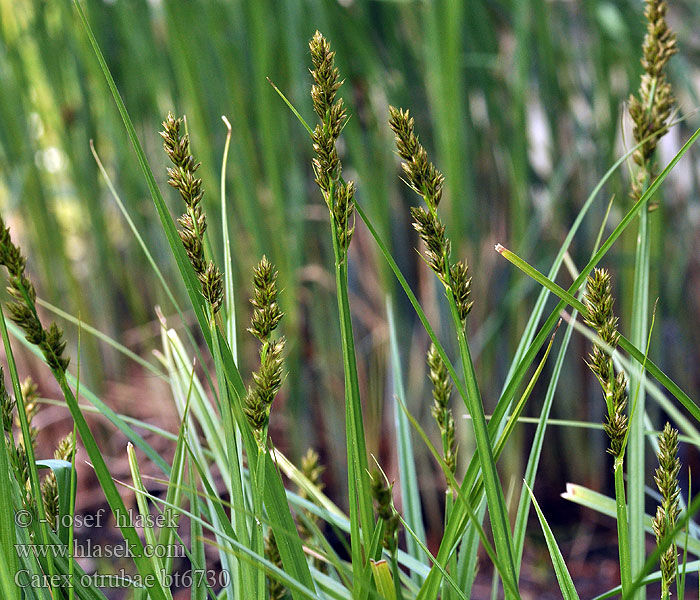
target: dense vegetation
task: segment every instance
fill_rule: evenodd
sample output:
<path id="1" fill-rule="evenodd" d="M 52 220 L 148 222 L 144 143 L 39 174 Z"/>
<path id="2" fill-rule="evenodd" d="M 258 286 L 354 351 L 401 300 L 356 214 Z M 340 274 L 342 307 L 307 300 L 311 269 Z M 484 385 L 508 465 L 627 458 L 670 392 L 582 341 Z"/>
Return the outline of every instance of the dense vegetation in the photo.
<path id="1" fill-rule="evenodd" d="M 0 518 L 1 586 L 6 598 L 117 598 L 119 585 L 81 578 L 83 567 L 109 574 L 115 565 L 76 562 L 61 554 L 25 555 L 15 545 L 73 546 L 71 520 L 92 509 L 86 497 L 98 487 L 129 546 L 138 550 L 126 570 L 149 585 L 136 598 L 170 598 L 186 589 L 192 598 L 468 598 L 487 593 L 480 579 L 492 574 L 492 593 L 514 598 L 528 591 L 527 545 L 549 550 L 545 584 L 556 579 L 565 598 L 603 592 L 619 583 L 624 597 L 682 594 L 700 548 L 690 476 L 699 439 L 698 214 L 694 140 L 698 6 L 683 2 L 455 2 L 126 2 L 0 2 L 3 99 L 0 117 L 1 263 L 7 272 L 9 297 L 2 326 L 8 384 L 1 397 L 5 445 L 0 455 L 0 499 L 15 511 Z M 557 542 L 577 521 L 598 513 L 620 573 L 582 590 Z M 154 526 L 145 516 L 172 516 L 180 527 Z M 143 545 L 185 554 L 147 556 Z M 32 584 L 40 574 L 58 577 L 44 589 Z M 136 526 L 127 518 L 130 499 L 143 521 Z M 118 402 L 116 386 L 126 387 L 132 402 Z"/>

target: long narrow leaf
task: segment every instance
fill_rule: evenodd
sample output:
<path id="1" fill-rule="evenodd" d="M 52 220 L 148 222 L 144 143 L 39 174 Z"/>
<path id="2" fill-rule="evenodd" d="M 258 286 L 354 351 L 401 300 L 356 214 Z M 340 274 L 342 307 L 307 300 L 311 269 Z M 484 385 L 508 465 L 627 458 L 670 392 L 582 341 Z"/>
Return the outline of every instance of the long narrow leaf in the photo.
<path id="1" fill-rule="evenodd" d="M 394 419 L 396 430 L 401 496 L 406 520 L 419 538 L 425 541 L 425 529 L 423 524 L 420 493 L 416 472 L 416 466 L 410 429 L 408 421 L 395 398 L 399 398 L 402 403 L 406 404 L 400 355 L 395 321 L 391 298 L 386 301 L 390 340 L 390 348 L 394 389 Z M 406 541 L 408 553 L 417 559 L 423 561 L 423 554 L 413 538 L 409 536 Z"/>
<path id="2" fill-rule="evenodd" d="M 558 582 L 562 593 L 565 600 L 580 600 L 567 567 L 551 529 L 532 491 L 525 481 L 524 484 L 530 496 L 542 528 Z"/>
<path id="3" fill-rule="evenodd" d="M 587 266 L 568 291 L 563 289 L 540 272 L 512 252 L 504 248 L 499 244 L 496 249 L 505 258 L 539 283 L 546 287 L 561 299 L 560 304 L 564 303 L 573 307 L 584 316 L 588 316 L 588 311 L 585 305 L 572 295 L 572 291 L 576 291 L 581 284 L 580 280 L 583 274 L 592 270 L 593 266 L 589 262 L 590 270 Z M 687 410 L 700 422 L 700 407 L 651 360 L 624 336 L 620 334 L 619 347 L 629 353 L 640 365 L 644 365 L 651 375 L 672 394 L 676 397 Z"/>

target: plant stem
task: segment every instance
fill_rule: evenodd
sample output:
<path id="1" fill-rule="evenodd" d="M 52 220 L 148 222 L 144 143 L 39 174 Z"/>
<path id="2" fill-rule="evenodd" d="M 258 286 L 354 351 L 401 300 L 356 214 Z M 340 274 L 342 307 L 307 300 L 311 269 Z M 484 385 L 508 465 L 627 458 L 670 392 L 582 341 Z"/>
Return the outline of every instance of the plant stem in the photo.
<path id="1" fill-rule="evenodd" d="M 221 383 L 219 398 L 219 411 L 222 417 L 226 443 L 226 449 L 233 507 L 231 511 L 230 519 L 239 541 L 244 541 L 249 539 L 246 515 L 245 493 L 240 465 L 242 449 L 232 408 L 233 399 L 226 384 L 225 371 L 221 354 L 221 348 L 216 324 L 213 317 L 210 320 L 210 330 L 212 341 L 213 357 L 217 379 Z M 244 561 L 231 560 L 232 578 L 238 585 L 251 589 L 253 575 L 251 566 Z"/>
<path id="2" fill-rule="evenodd" d="M 368 556 L 363 556 L 362 547 L 367 551 L 370 546 L 374 520 L 371 500 L 367 457 L 354 342 L 348 294 L 347 253 L 338 245 L 336 222 L 331 214 L 331 235 L 334 249 L 337 296 L 342 343 L 345 383 L 346 441 L 349 464 L 348 482 L 351 528 L 351 546 L 353 573 L 356 583 L 354 597 L 359 597 L 362 592 L 359 582 L 362 577 L 364 561 Z"/>
<path id="3" fill-rule="evenodd" d="M 644 508 L 645 460 L 644 418 L 645 406 L 644 369 L 639 364 L 630 375 L 630 397 L 637 395 L 630 407 L 629 457 L 627 466 L 630 519 L 631 569 L 635 574 L 643 567 L 645 556 Z M 632 305 L 632 318 L 630 340 L 637 348 L 643 348 L 647 338 L 648 302 L 648 288 L 650 264 L 649 211 L 644 208 L 639 212 L 639 225 L 635 258 L 634 291 Z M 642 588 L 635 593 L 635 598 L 643 597 L 644 593 Z"/>
<path id="4" fill-rule="evenodd" d="M 517 589 L 517 578 L 513 558 L 512 537 L 508 522 L 503 491 L 499 480 L 480 393 L 463 323 L 460 319 L 455 301 L 450 290 L 448 290 L 449 305 L 457 335 L 460 354 L 467 391 L 466 398 L 467 409 L 471 415 L 477 450 L 480 461 L 496 549 L 497 553 L 503 556 L 508 577 Z"/>
<path id="5" fill-rule="evenodd" d="M 628 591 L 632 578 L 630 550 L 630 543 L 627 508 L 625 496 L 624 479 L 624 457 L 619 457 L 615 459 L 614 472 L 617 518 L 617 523 L 620 571 L 623 598 L 628 598 Z"/>

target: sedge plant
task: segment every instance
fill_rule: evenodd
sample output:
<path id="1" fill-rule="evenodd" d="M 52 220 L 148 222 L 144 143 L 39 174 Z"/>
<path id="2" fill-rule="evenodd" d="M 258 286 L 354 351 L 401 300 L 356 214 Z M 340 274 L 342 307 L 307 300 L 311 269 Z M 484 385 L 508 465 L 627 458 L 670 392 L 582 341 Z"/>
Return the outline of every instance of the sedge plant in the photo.
<path id="1" fill-rule="evenodd" d="M 668 25 L 666 18 L 668 7 L 666 0 L 646 0 L 644 14 L 648 26 L 642 48 L 642 62 L 643 71 L 638 94 L 629 98 L 629 114 L 633 123 L 634 142 L 643 144 L 633 154 L 632 188 L 630 195 L 634 203 L 641 198 L 657 174 L 655 151 L 659 140 L 667 131 L 674 104 L 673 92 L 665 72 L 668 61 L 677 51 L 675 34 Z M 643 369 L 637 368 L 631 373 L 630 386 L 636 391 L 635 412 L 631 414 L 630 425 L 628 472 L 629 484 L 631 567 L 634 573 L 640 570 L 644 561 L 644 546 L 645 536 L 643 523 L 645 502 L 645 456 L 644 421 L 646 409 L 644 385 L 640 385 L 644 377 Z M 640 348 L 645 345 L 648 336 L 651 241 L 651 218 L 659 203 L 653 197 L 639 214 L 636 244 L 632 299 L 630 340 Z M 640 590 L 634 598 L 644 597 Z"/>
<path id="2" fill-rule="evenodd" d="M 623 369 L 629 374 L 631 361 L 643 367 L 685 407 L 695 421 L 700 421 L 700 407 L 640 349 L 643 344 L 618 332 L 608 274 L 593 270 L 637 216 L 700 133 L 696 133 L 658 177 L 647 176 L 632 207 L 566 291 L 552 281 L 581 220 L 576 221 L 547 278 L 501 246 L 500 252 L 561 300 L 537 330 L 545 309 L 546 292 L 532 313 L 491 416 L 487 416 L 471 345 L 472 282 L 466 261 L 453 259 L 451 222 L 442 221 L 440 205 L 447 182 L 416 134 L 416 122 L 407 110 L 390 108 L 389 117 L 406 183 L 422 202 L 410 211 L 425 263 L 442 289 L 457 357 L 451 358 L 388 248 L 388 244 L 360 204 L 362 187 L 344 179 L 340 157 L 349 115 L 339 93 L 342 82 L 329 41 L 318 31 L 310 40 L 312 107 L 318 122 L 306 129 L 311 139 L 313 174 L 329 216 L 342 357 L 348 487 L 347 514 L 324 492 L 319 454 L 309 453 L 298 467 L 276 448 L 270 436 L 269 419 L 284 378 L 282 357 L 285 340 L 276 334 L 283 315 L 275 265 L 264 257 L 254 269 L 251 332 L 257 340 L 259 361 L 246 386 L 234 344 L 230 271 L 235 254 L 225 253 L 225 273 L 217 266 L 198 168 L 181 120 L 168 115 L 162 135 L 171 166 L 167 176 L 186 207 L 175 225 L 120 94 L 80 4 L 75 4 L 140 163 L 199 330 L 182 339 L 160 313 L 162 347 L 155 370 L 168 382 L 181 423 L 174 434 L 111 410 L 85 386 L 73 393 L 66 346 L 57 325 L 43 326 L 24 258 L 3 224 L 0 257 L 9 274 L 11 331 L 25 335 L 22 342 L 41 356 L 60 385 L 80 438 L 115 517 L 123 517 L 127 511 L 84 415 L 91 409 L 77 400 L 80 396 L 96 406 L 130 441 L 127 452 L 133 485 L 125 484 L 136 496 L 139 513 L 173 511 L 179 524 L 173 531 L 122 529 L 123 536 L 137 550 L 133 566 L 153 584 L 135 591 L 138 598 L 171 599 L 165 575 L 179 567 L 172 561 L 145 556 L 144 544 L 180 545 L 193 568 L 205 567 L 212 551 L 229 579 L 191 583 L 192 598 L 316 599 L 448 600 L 471 597 L 479 551 L 482 547 L 502 581 L 505 598 L 518 598 L 527 509 L 519 512 L 513 534 L 497 463 L 536 390 L 553 343 L 552 331 L 567 303 L 578 311 L 597 336 L 589 361 L 603 389 L 608 417 L 604 427 L 613 453 L 616 497 L 612 511 L 619 524 L 623 596 L 633 595 L 649 572 L 632 560 L 633 536 L 628 536 L 623 472 L 626 440 L 635 426 L 625 412 L 628 394 Z M 362 220 L 432 341 L 426 364 L 433 394 L 432 411 L 441 437 L 438 451 L 409 410 L 403 389 L 395 404 L 424 441 L 445 475 L 448 498 L 437 551 L 434 555 L 420 524 L 421 487 L 403 482 L 411 501 L 395 507 L 393 487 L 383 473 L 370 473 L 351 305 L 353 255 L 357 216 Z M 683 543 L 676 534 L 700 506 L 695 500 L 680 517 L 675 436 L 665 430 L 659 444 L 660 469 L 656 475 L 663 501 L 654 524 L 661 563 L 662 598 L 666 599 L 678 568 L 677 547 L 699 548 L 696 536 Z M 4 320 L 0 319 L 15 394 L 2 396 L 3 426 L 7 434 L 14 400 L 20 420 L 28 473 L 12 474 L 13 483 L 0 488 L 18 510 L 24 500 L 42 498 L 31 442 L 31 395 L 21 389 Z M 535 494 L 532 470 L 522 490 L 533 502 L 564 598 L 578 597 L 565 561 Z M 19 596 L 7 583 L 9 571 L 18 568 L 18 557 L 8 550 L 21 534 L 0 517 L 1 550 L 10 559 L 1 563 L 0 582 L 13 600 Z M 477 450 L 471 456 L 462 446 L 457 454 L 453 389 L 467 410 Z M 37 512 L 61 510 L 61 476 L 43 480 L 48 503 L 36 502 Z M 143 428 L 175 444 L 174 458 L 167 460 L 134 429 Z M 166 494 L 153 493 L 136 454 L 141 452 L 163 472 L 154 482 L 166 487 Z M 0 468 L 3 483 L 10 480 L 10 436 L 6 434 Z M 63 573 L 77 567 L 71 559 L 35 566 Z M 48 527 L 35 531 L 40 543 L 48 544 L 61 534 Z M 402 478 L 413 452 L 402 431 Z M 641 128 L 633 153 L 660 131 Z M 103 598 L 99 589 L 80 590 L 78 597 Z M 575 297 L 593 271 L 583 303 Z M 61 456 L 72 455 L 74 440 L 69 439 Z M 549 338 L 551 342 L 539 362 L 536 355 Z M 620 368 L 616 348 L 629 356 Z M 640 380 L 640 390 L 655 389 L 650 381 Z M 548 417 L 544 410 L 537 423 L 546 428 Z M 492 537 L 481 524 L 487 513 Z M 655 73 L 657 89 L 664 89 L 660 73 Z M 181 535 L 184 521 L 189 521 L 189 536 Z M 400 364 L 401 356 L 394 348 L 392 362 Z M 63 598 L 61 587 L 49 593 Z M 401 515 L 411 506 L 410 519 Z"/>

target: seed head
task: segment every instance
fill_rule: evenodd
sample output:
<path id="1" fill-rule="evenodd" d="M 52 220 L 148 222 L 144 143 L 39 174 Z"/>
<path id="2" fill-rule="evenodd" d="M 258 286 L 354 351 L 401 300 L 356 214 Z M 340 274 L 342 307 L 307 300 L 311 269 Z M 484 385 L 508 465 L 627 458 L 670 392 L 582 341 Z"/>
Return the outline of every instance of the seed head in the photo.
<path id="1" fill-rule="evenodd" d="M 2 366 L 0 366 L 0 413 L 2 420 L 2 428 L 5 433 L 12 434 L 13 414 L 15 403 L 14 399 L 10 397 L 5 386 L 4 373 Z"/>
<path id="2" fill-rule="evenodd" d="M 341 177 L 342 167 L 338 154 L 336 144 L 347 118 L 342 98 L 336 99 L 337 92 L 343 82 L 334 63 L 335 54 L 330 48 L 330 43 L 317 30 L 309 43 L 313 67 L 310 71 L 314 81 L 310 91 L 314 109 L 320 121 L 315 127 L 311 135 L 315 156 L 312 161 L 316 182 L 321 190 L 335 225 L 336 240 L 344 256 L 347 252 L 354 229 L 354 196 L 355 188 L 353 182 L 343 183 Z"/>
<path id="3" fill-rule="evenodd" d="M 203 195 L 202 180 L 195 175 L 200 165 L 191 154 L 188 134 L 180 135 L 181 118 L 175 118 L 170 112 L 162 124 L 164 129 L 160 134 L 164 141 L 164 149 L 174 166 L 167 169 L 169 177 L 168 183 L 179 191 L 187 211 L 177 219 L 181 228 L 178 233 L 194 271 L 200 281 L 202 294 L 211 307 L 213 314 L 217 314 L 223 303 L 223 276 L 214 262 L 206 260 L 204 252 L 204 237 L 207 227 L 206 216 L 201 206 Z"/>
<path id="4" fill-rule="evenodd" d="M 71 431 L 70 433 L 60 440 L 58 445 L 54 453 L 54 458 L 58 460 L 71 461 L 73 453 L 75 450 L 76 441 Z"/>
<path id="5" fill-rule="evenodd" d="M 317 489 L 322 490 L 324 486 L 322 479 L 324 468 L 320 461 L 318 453 L 310 447 L 301 459 L 301 472 Z M 298 527 L 301 538 L 305 543 L 309 543 L 313 537 L 313 532 L 309 529 L 304 521 L 300 521 Z M 304 509 L 305 518 L 316 524 L 319 522 L 319 517 L 308 510 Z M 310 500 L 309 495 L 305 488 L 300 487 L 298 493 L 303 499 Z M 325 568 L 323 562 L 314 558 L 314 564 L 316 568 L 322 570 Z"/>
<path id="6" fill-rule="evenodd" d="M 658 439 L 658 455 L 659 466 L 656 470 L 654 479 L 661 495 L 662 499 L 652 523 L 658 545 L 673 530 L 680 512 L 679 500 L 680 490 L 678 483 L 678 474 L 681 466 L 678 457 L 678 431 L 667 422 Z M 673 542 L 661 556 L 662 590 L 662 598 L 669 597 L 668 591 L 675 578 L 677 563 L 677 545 Z"/>
<path id="7" fill-rule="evenodd" d="M 311 71 L 314 81 L 311 91 L 314 109 L 319 118 L 323 121 L 335 103 L 335 96 L 343 82 L 339 77 L 339 72 L 334 63 L 335 52 L 331 51 L 330 42 L 317 30 L 310 41 L 309 45 L 312 61 L 314 67 Z"/>
<path id="8" fill-rule="evenodd" d="M 261 350 L 261 364 L 258 372 L 253 373 L 253 384 L 249 386 L 245 401 L 244 411 L 253 430 L 262 435 L 268 424 L 271 405 L 282 384 L 282 351 L 285 341 L 283 337 L 278 340 L 267 342 L 267 346 L 263 346 Z"/>
<path id="9" fill-rule="evenodd" d="M 442 196 L 442 190 L 444 182 L 444 176 L 428 159 L 427 152 L 420 143 L 414 131 L 414 119 L 410 117 L 409 111 L 390 107 L 390 125 L 395 134 L 397 150 L 403 160 L 402 167 L 406 175 L 408 184 L 415 192 L 424 197 L 427 205 L 434 212 L 437 208 Z"/>
<path id="10" fill-rule="evenodd" d="M 384 525 L 383 546 L 392 553 L 396 552 L 398 545 L 397 534 L 399 518 L 393 505 L 392 488 L 394 487 L 388 485 L 383 474 L 376 468 L 371 475 L 371 492 L 374 499 L 377 512 L 379 518 L 384 521 Z"/>
<path id="11" fill-rule="evenodd" d="M 338 185 L 336 200 L 333 210 L 333 214 L 335 221 L 337 230 L 338 244 L 343 250 L 347 251 L 354 232 L 354 200 L 355 184 L 351 181 L 346 184 L 342 183 Z"/>
<path id="12" fill-rule="evenodd" d="M 249 300 L 254 308 L 250 331 L 262 342 L 266 342 L 269 338 L 271 333 L 277 326 L 283 315 L 277 302 L 278 293 L 276 283 L 278 273 L 270 261 L 264 255 L 254 271 L 254 297 Z"/>
<path id="13" fill-rule="evenodd" d="M 588 278 L 584 302 L 590 314 L 585 318 L 585 323 L 594 329 L 605 343 L 616 348 L 619 337 L 617 330 L 618 319 L 613 312 L 614 299 L 612 295 L 611 277 L 609 272 L 604 269 L 596 269 L 593 275 Z"/>
<path id="14" fill-rule="evenodd" d="M 647 21 L 647 31 L 643 42 L 641 63 L 644 70 L 641 79 L 638 96 L 631 95 L 629 102 L 629 111 L 633 124 L 634 140 L 639 143 L 648 136 L 653 136 L 634 152 L 633 159 L 640 168 L 633 178 L 632 195 L 635 200 L 641 197 L 647 184 L 654 175 L 655 167 L 651 162 L 652 156 L 659 140 L 668 131 L 668 123 L 675 101 L 670 84 L 667 80 L 664 68 L 671 56 L 677 52 L 675 35 L 666 22 L 667 5 L 665 0 L 646 0 L 644 15 Z M 655 207 L 650 204 L 650 211 Z"/>
<path id="15" fill-rule="evenodd" d="M 447 279 L 446 274 L 448 266 L 448 258 L 450 254 L 451 245 L 445 234 L 445 226 L 440 220 L 436 213 L 431 211 L 427 211 L 421 207 L 411 207 L 410 211 L 414 221 L 413 226 L 425 244 L 425 250 L 424 254 L 428 265 L 439 277 L 443 284 L 447 285 Z"/>
<path id="16" fill-rule="evenodd" d="M 21 491 L 23 491 L 22 498 L 23 505 L 26 509 L 32 511 L 35 515 L 36 507 L 32 492 L 29 471 L 29 465 L 26 450 L 23 444 L 21 443 L 15 445 L 10 452 L 10 461 Z"/>
<path id="17" fill-rule="evenodd" d="M 39 393 L 38 386 L 29 376 L 21 383 L 20 388 L 24 402 L 24 406 L 27 423 L 28 423 L 32 439 L 34 441 L 38 432 L 37 429 L 32 426 L 33 420 L 39 409 L 38 398 L 39 400 Z M 16 420 L 16 425 L 19 429 L 20 426 L 19 415 Z"/>
<path id="18" fill-rule="evenodd" d="M 5 266 L 8 272 L 8 292 L 13 299 L 7 306 L 10 318 L 24 330 L 27 341 L 38 346 L 41 350 L 48 365 L 55 371 L 63 373 L 68 367 L 69 359 L 62 356 L 66 345 L 62 338 L 64 332 L 53 322 L 47 330 L 43 327 L 36 310 L 36 293 L 33 285 L 25 273 L 26 260 L 21 253 L 21 249 L 12 242 L 9 230 L 0 217 L 0 265 Z"/>
<path id="19" fill-rule="evenodd" d="M 621 456 L 628 428 L 628 419 L 625 410 L 627 404 L 626 379 L 624 372 L 615 373 L 612 358 L 600 347 L 594 344 L 593 351 L 589 354 L 587 364 L 596 376 L 603 390 L 607 411 L 604 429 L 610 440 L 609 453 L 616 457 Z M 613 312 L 613 299 L 610 273 L 603 269 L 597 269 L 588 279 L 584 301 L 589 313 L 584 319 L 585 323 L 594 329 L 605 343 L 615 349 L 619 336 L 617 325 L 618 321 Z"/>
<path id="20" fill-rule="evenodd" d="M 470 299 L 471 289 L 471 277 L 468 276 L 468 268 L 465 262 L 459 261 L 451 265 L 451 287 L 462 323 L 464 323 L 468 314 L 471 310 L 473 303 Z"/>
<path id="21" fill-rule="evenodd" d="M 308 448 L 306 453 L 301 460 L 301 470 L 304 475 L 313 485 L 319 489 L 323 489 L 324 485 L 322 479 L 322 475 L 325 469 L 325 467 L 321 464 L 319 454 L 312 448 Z M 305 498 L 307 493 L 304 490 L 300 490 L 300 495 Z"/>
<path id="22" fill-rule="evenodd" d="M 432 343 L 427 354 L 427 362 L 429 370 L 429 378 L 432 384 L 433 405 L 431 411 L 440 431 L 443 445 L 443 457 L 450 471 L 454 474 L 456 469 L 456 456 L 455 425 L 453 413 L 449 406 L 450 399 L 453 387 L 446 366 L 436 348 Z"/>
<path id="23" fill-rule="evenodd" d="M 49 472 L 41 483 L 41 493 L 44 506 L 44 510 L 46 518 L 50 527 L 55 530 L 57 518 L 59 511 L 59 501 L 57 481 L 53 472 Z"/>
<path id="24" fill-rule="evenodd" d="M 249 331 L 263 343 L 260 349 L 260 368 L 258 372 L 253 373 L 253 384 L 249 387 L 245 402 L 244 411 L 253 429 L 259 437 L 265 435 L 272 403 L 282 384 L 282 352 L 285 342 L 284 338 L 272 341 L 271 334 L 276 328 L 283 315 L 277 302 L 278 293 L 276 284 L 277 272 L 273 264 L 264 255 L 254 270 L 253 280 L 254 288 L 254 296 L 250 301 L 254 308 Z"/>
<path id="25" fill-rule="evenodd" d="M 202 293 L 211 306 L 214 314 L 218 313 L 223 303 L 224 295 L 224 289 L 223 276 L 213 261 L 209 261 L 205 270 L 199 277 L 200 282 L 202 286 Z"/>
<path id="26" fill-rule="evenodd" d="M 397 152 L 403 160 L 402 165 L 408 186 L 422 197 L 427 206 L 427 210 L 421 207 L 412 207 L 413 226 L 425 245 L 424 256 L 427 263 L 436 274 L 446 288 L 450 290 L 463 325 L 473 303 L 469 300 L 471 279 L 467 274 L 467 263 L 460 261 L 450 264 L 451 244 L 445 233 L 445 226 L 439 218 L 437 211 L 442 195 L 444 177 L 429 159 L 426 151 L 419 141 L 414 128 L 414 119 L 410 116 L 409 111 L 390 107 L 390 126 L 394 132 Z"/>
<path id="27" fill-rule="evenodd" d="M 608 414 L 605 422 L 603 426 L 605 432 L 610 439 L 610 446 L 607 452 L 616 457 L 621 455 L 625 438 L 628 430 L 628 417 L 625 411 L 627 405 L 626 378 L 624 372 L 618 372 L 613 380 L 608 386 L 609 392 L 611 396 L 611 403 L 612 410 Z"/>
<path id="28" fill-rule="evenodd" d="M 49 471 L 42 483 L 41 489 L 45 512 L 48 521 L 52 528 L 56 529 L 59 510 L 59 502 L 58 487 L 54 472 Z M 59 443 L 54 453 L 54 459 L 70 462 L 75 444 L 75 439 L 71 431 Z"/>

